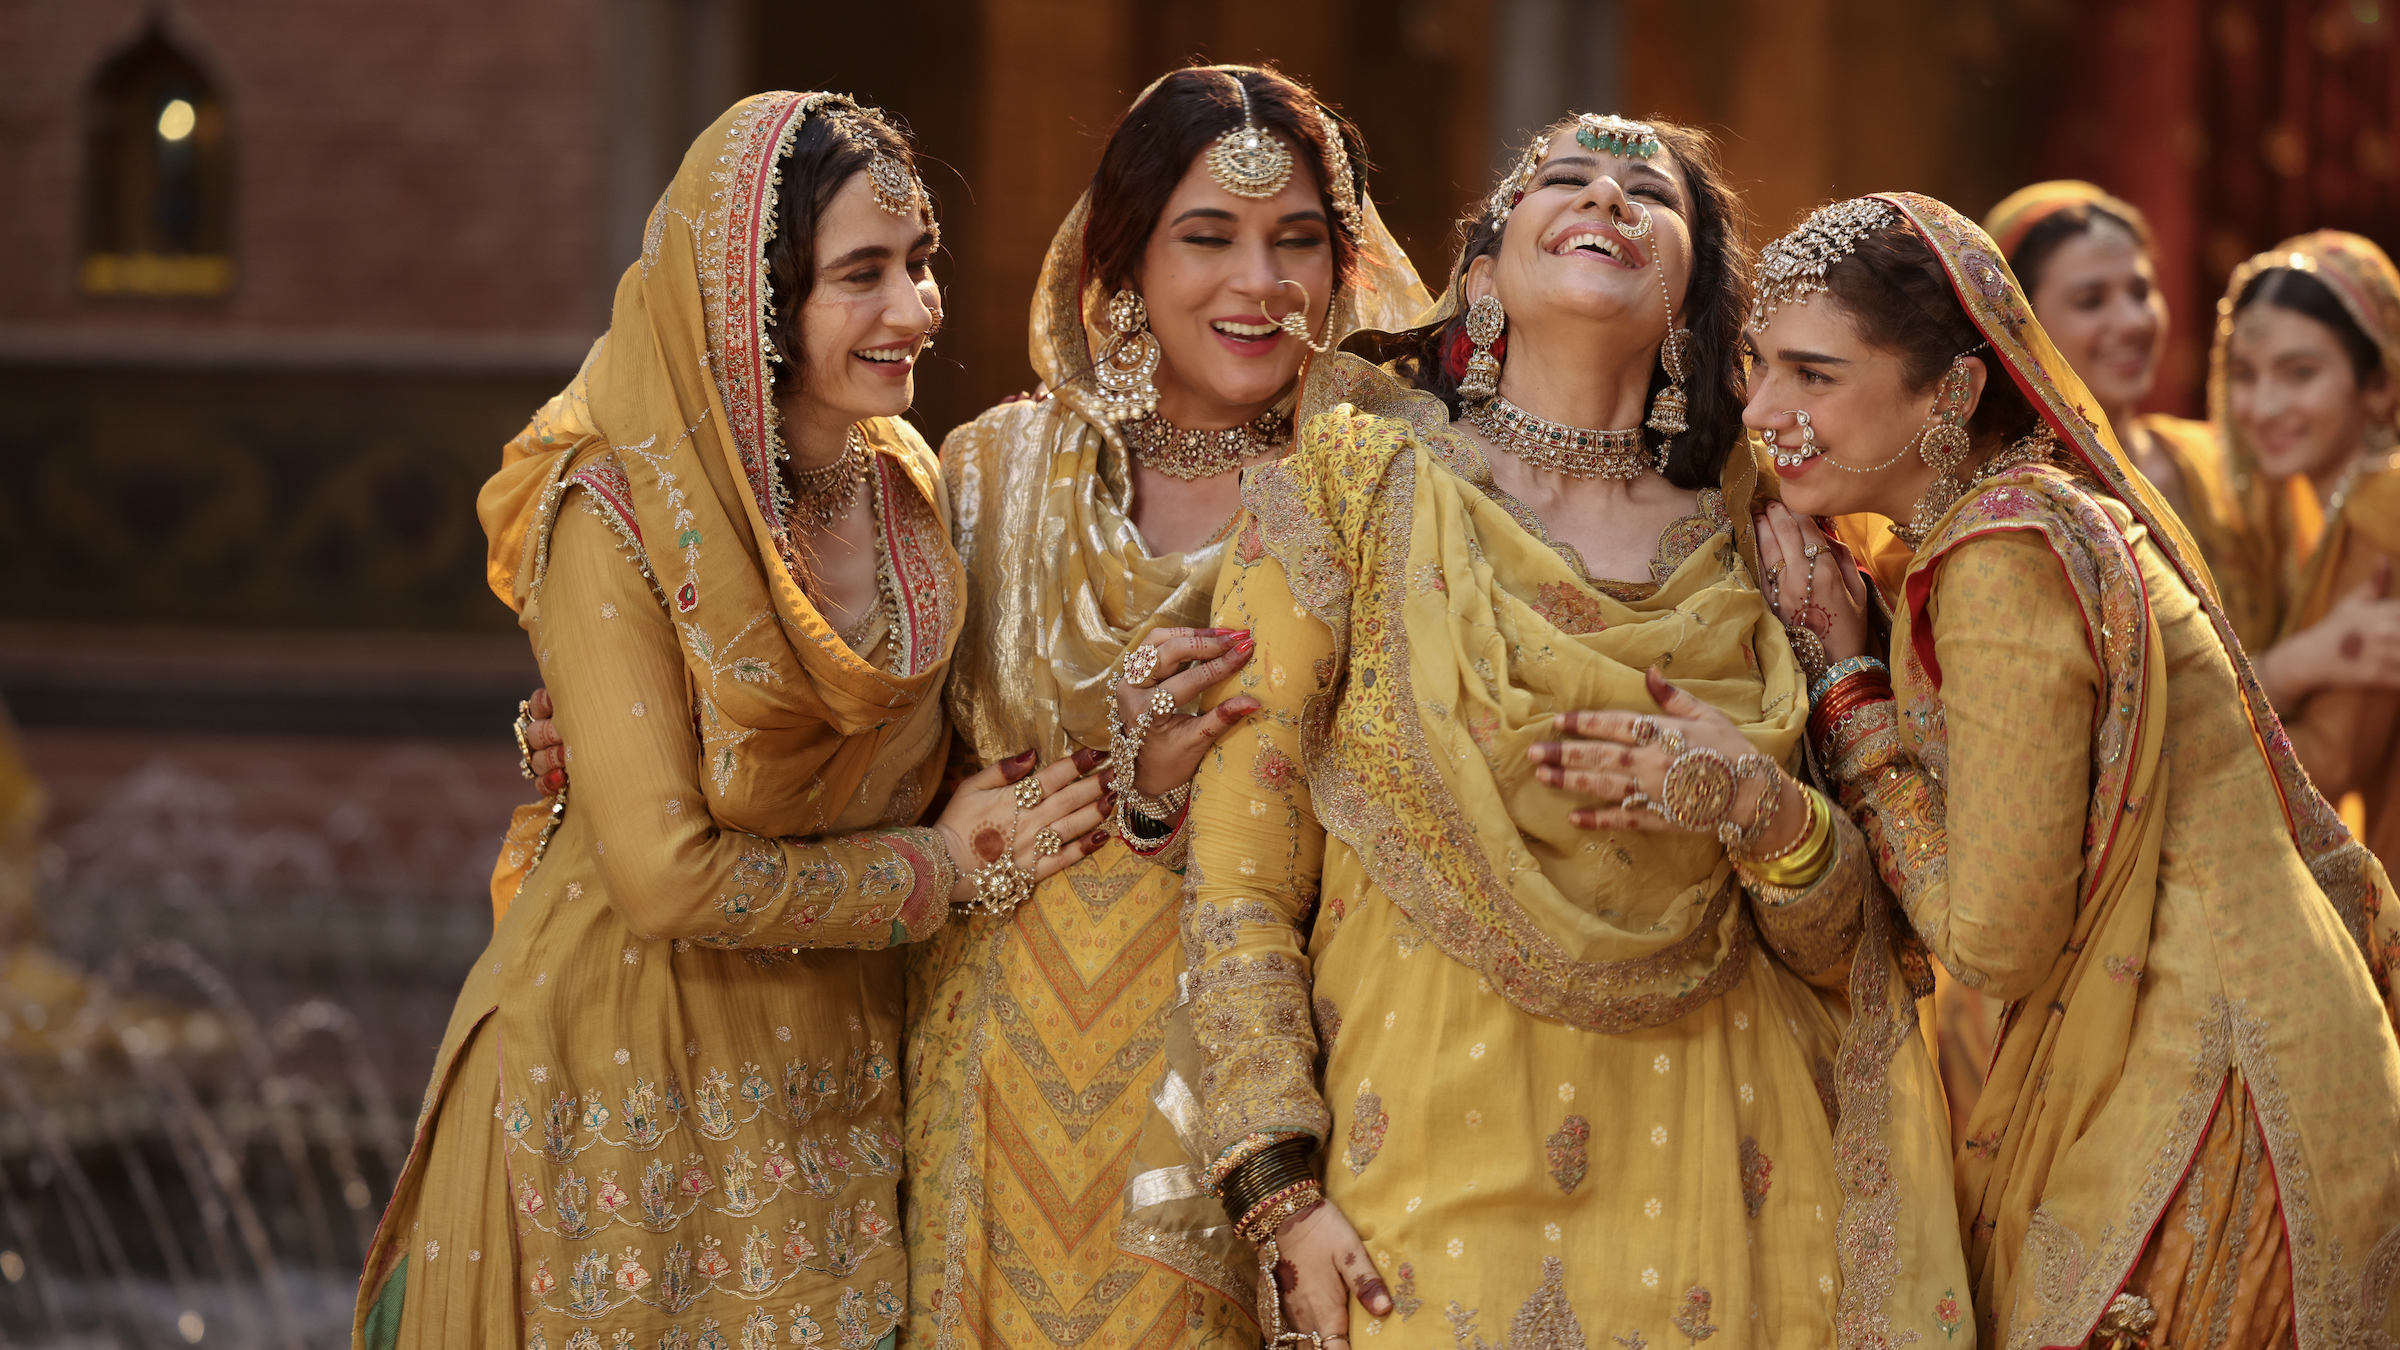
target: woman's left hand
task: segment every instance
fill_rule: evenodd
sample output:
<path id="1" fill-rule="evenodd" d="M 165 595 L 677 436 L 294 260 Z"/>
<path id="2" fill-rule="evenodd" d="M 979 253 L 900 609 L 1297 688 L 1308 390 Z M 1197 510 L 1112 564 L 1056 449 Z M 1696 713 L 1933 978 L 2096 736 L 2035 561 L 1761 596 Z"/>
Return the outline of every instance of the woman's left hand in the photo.
<path id="1" fill-rule="evenodd" d="M 1792 636 L 1795 653 L 1812 681 L 1831 664 L 1866 653 L 1870 635 L 1865 584 L 1846 548 L 1826 536 L 1811 518 L 1797 514 L 1778 502 L 1769 502 L 1755 515 L 1758 552 L 1763 573 L 1760 584 L 1771 608 Z M 1806 633 L 1815 635 L 1819 651 L 1808 651 Z"/>
<path id="2" fill-rule="evenodd" d="M 1648 692 L 1661 710 L 1656 716 L 1622 711 L 1563 711 L 1554 724 L 1565 739 L 1536 743 L 1528 752 L 1539 782 L 1595 798 L 1605 805 L 1571 810 L 1570 823 L 1591 830 L 1670 831 L 1679 826 L 1646 803 L 1664 801 L 1669 766 L 1688 749 L 1711 750 L 1736 763 L 1756 749 L 1727 716 L 1670 683 L 1653 666 L 1646 674 Z M 1780 812 L 1785 774 L 1777 770 L 1737 777 L 1731 806 L 1718 818 L 1747 829 L 1761 809 Z M 1702 825 L 1713 834 L 1716 821 Z"/>

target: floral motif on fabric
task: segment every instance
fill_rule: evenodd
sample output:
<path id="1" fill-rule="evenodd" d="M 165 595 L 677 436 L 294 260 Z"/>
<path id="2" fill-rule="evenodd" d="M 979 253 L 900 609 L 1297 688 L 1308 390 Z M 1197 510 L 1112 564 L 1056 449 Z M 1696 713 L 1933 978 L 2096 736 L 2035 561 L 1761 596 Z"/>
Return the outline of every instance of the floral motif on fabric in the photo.
<path id="1" fill-rule="evenodd" d="M 1562 1194 L 1572 1194 L 1586 1178 L 1588 1167 L 1588 1149 L 1591 1132 L 1588 1120 L 1580 1115 L 1568 1115 L 1559 1129 L 1547 1137 L 1544 1148 L 1550 1175 Z"/>
<path id="2" fill-rule="evenodd" d="M 1507 1336 L 1498 1343 L 1487 1342 L 1477 1329 L 1478 1311 L 1451 1301 L 1445 1310 L 1458 1350 L 1589 1350 L 1589 1344 L 1565 1291 L 1563 1261 L 1557 1257 L 1542 1258 L 1543 1281 L 1511 1320 Z"/>
<path id="3" fill-rule="evenodd" d="M 721 1235 L 701 1234 L 697 1251 L 679 1237 L 654 1256 L 640 1244 L 623 1247 L 613 1259 L 600 1245 L 583 1250 L 563 1280 L 549 1272 L 549 1258 L 540 1258 L 528 1287 L 532 1302 L 543 1310 L 588 1321 L 638 1305 L 672 1316 L 681 1313 L 701 1297 L 714 1292 L 754 1302 L 807 1275 L 845 1277 L 855 1272 L 874 1248 L 889 1245 L 896 1224 L 878 1212 L 874 1199 L 863 1199 L 849 1206 L 834 1205 L 826 1214 L 826 1247 L 822 1253 L 800 1233 L 805 1223 L 788 1223 L 782 1238 L 753 1223 L 730 1255 Z M 868 1295 L 858 1294 L 863 1306 L 873 1304 Z"/>
<path id="4" fill-rule="evenodd" d="M 1936 1302 L 1933 1312 L 1935 1324 L 1943 1331 L 1946 1340 L 1954 1339 L 1956 1333 L 1964 1324 L 1965 1319 L 1964 1312 L 1954 1289 L 1945 1289 L 1943 1296 Z"/>
<path id="5" fill-rule="evenodd" d="M 1709 1289 L 1696 1285 L 1686 1291 L 1671 1323 L 1693 1346 L 1711 1337 L 1720 1329 L 1709 1322 L 1713 1301 Z"/>
<path id="6" fill-rule="evenodd" d="M 1532 607 L 1534 611 L 1563 632 L 1571 634 L 1584 634 L 1602 631 L 1607 627 L 1604 607 L 1599 599 L 1570 582 L 1558 581 L 1541 584 Z"/>
<path id="7" fill-rule="evenodd" d="M 1423 1302 L 1416 1289 L 1416 1274 L 1411 1263 L 1403 1262 L 1397 1267 L 1395 1283 L 1392 1292 L 1394 1309 L 1404 1323 L 1422 1310 Z"/>
<path id="8" fill-rule="evenodd" d="M 1773 1162 L 1764 1153 L 1755 1137 L 1746 1136 L 1740 1141 L 1738 1161 L 1743 1196 L 1748 1217 L 1757 1218 L 1762 1213 L 1771 1185 Z"/>
<path id="9" fill-rule="evenodd" d="M 1354 1176 L 1362 1174 L 1383 1146 L 1390 1119 L 1379 1094 L 1362 1089 L 1354 1101 L 1345 1160 Z"/>
<path id="10" fill-rule="evenodd" d="M 1252 776 L 1260 787 L 1280 795 L 1287 795 L 1299 778 L 1299 767 L 1275 745 L 1262 736 L 1252 766 Z"/>

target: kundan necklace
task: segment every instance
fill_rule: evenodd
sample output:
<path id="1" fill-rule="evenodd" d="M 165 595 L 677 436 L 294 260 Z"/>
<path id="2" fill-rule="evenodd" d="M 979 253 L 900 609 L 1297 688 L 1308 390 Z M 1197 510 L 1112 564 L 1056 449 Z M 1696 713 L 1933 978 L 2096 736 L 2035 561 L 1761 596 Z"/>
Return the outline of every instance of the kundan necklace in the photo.
<path id="1" fill-rule="evenodd" d="M 1580 479 L 1601 478 L 1633 480 L 1650 465 L 1639 426 L 1620 430 L 1585 429 L 1537 417 L 1496 394 L 1488 400 L 1468 406 L 1464 419 L 1477 431 L 1530 466 Z"/>
<path id="2" fill-rule="evenodd" d="M 855 424 L 846 433 L 844 449 L 832 462 L 806 469 L 792 469 L 789 474 L 794 509 L 806 512 L 819 528 L 828 529 L 846 512 L 866 480 L 873 459 L 863 435 Z"/>
<path id="3" fill-rule="evenodd" d="M 1291 409 L 1277 405 L 1244 425 L 1218 430 L 1190 430 L 1174 426 L 1155 413 L 1117 424 L 1134 458 L 1143 465 L 1170 476 L 1187 481 L 1218 475 L 1252 460 L 1275 455 L 1291 435 Z"/>

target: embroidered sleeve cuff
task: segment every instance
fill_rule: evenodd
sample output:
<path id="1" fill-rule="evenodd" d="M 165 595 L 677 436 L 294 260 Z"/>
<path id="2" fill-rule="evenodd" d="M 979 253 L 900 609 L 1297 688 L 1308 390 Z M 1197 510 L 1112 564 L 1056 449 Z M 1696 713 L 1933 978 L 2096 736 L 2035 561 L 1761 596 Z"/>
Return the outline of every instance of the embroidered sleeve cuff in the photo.
<path id="1" fill-rule="evenodd" d="M 938 827 L 914 827 L 890 831 L 882 841 L 911 866 L 915 881 L 893 922 L 892 945 L 923 940 L 941 928 L 951 913 L 951 899 L 961 874 Z"/>
<path id="2" fill-rule="evenodd" d="M 1846 816 L 1836 812 L 1832 822 L 1836 855 L 1817 880 L 1804 887 L 1781 887 L 1757 882 L 1751 885 L 1758 927 L 1770 946 L 1792 971 L 1806 977 L 1822 973 L 1850 954 L 1862 931 L 1864 908 L 1871 890 L 1869 849 L 1864 835 Z"/>

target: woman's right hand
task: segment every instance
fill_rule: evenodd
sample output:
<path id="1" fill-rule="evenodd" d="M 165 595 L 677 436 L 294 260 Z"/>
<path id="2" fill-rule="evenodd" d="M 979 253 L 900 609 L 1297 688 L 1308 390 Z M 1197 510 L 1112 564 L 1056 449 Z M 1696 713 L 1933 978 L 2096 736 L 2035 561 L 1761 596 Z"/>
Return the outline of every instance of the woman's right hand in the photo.
<path id="1" fill-rule="evenodd" d="M 2326 689 L 2349 688 L 2400 691 L 2400 599 L 2387 598 L 2393 569 L 2388 556 L 2379 562 L 2376 573 L 2344 595 L 2319 622 L 2278 643 L 2257 658 L 2255 670 L 2271 701 L 2284 709 Z"/>
<path id="2" fill-rule="evenodd" d="M 1276 1236 L 1280 1259 L 1274 1273 L 1288 1330 L 1316 1333 L 1328 1344 L 1339 1340 L 1349 1350 L 1349 1309 L 1353 1296 L 1373 1317 L 1386 1317 L 1393 1309 L 1393 1300 L 1349 1221 L 1331 1201 L 1323 1201 L 1288 1220 Z"/>
<path id="3" fill-rule="evenodd" d="M 1252 636 L 1244 630 L 1168 628 L 1150 631 L 1139 646 L 1153 650 L 1150 672 L 1141 684 L 1128 684 L 1121 661 L 1114 687 L 1121 724 L 1134 727 L 1161 687 L 1178 707 L 1187 704 L 1243 667 L 1254 651 Z M 1208 747 L 1230 726 L 1264 705 L 1256 698 L 1240 694 L 1198 715 L 1155 714 L 1136 766 L 1132 767 L 1134 789 L 1145 796 L 1160 797 L 1193 778 Z"/>
<path id="4" fill-rule="evenodd" d="M 1870 631 L 1864 583 L 1843 546 L 1827 538 L 1812 520 L 1791 511 L 1780 502 L 1768 502 L 1756 516 L 1758 552 L 1764 574 L 1759 581 L 1770 607 L 1788 629 L 1806 628 L 1818 635 L 1828 665 L 1867 652 Z M 1807 670 L 1812 681 L 1821 670 Z"/>
<path id="5" fill-rule="evenodd" d="M 959 904 L 976 896 L 975 872 L 1008 856 L 1036 884 L 1100 848 L 1107 836 L 1100 828 L 1114 802 L 1109 790 L 1111 774 L 1092 774 L 1107 757 L 1105 752 L 1086 748 L 1034 771 L 1035 750 L 995 764 L 961 781 L 935 824 L 942 831 L 961 876 L 951 900 Z M 1039 799 L 1029 806 L 1019 805 L 1019 785 L 1029 777 L 1040 785 Z M 1053 832 L 1062 846 L 1045 855 L 1036 845 L 1045 831 Z"/>

